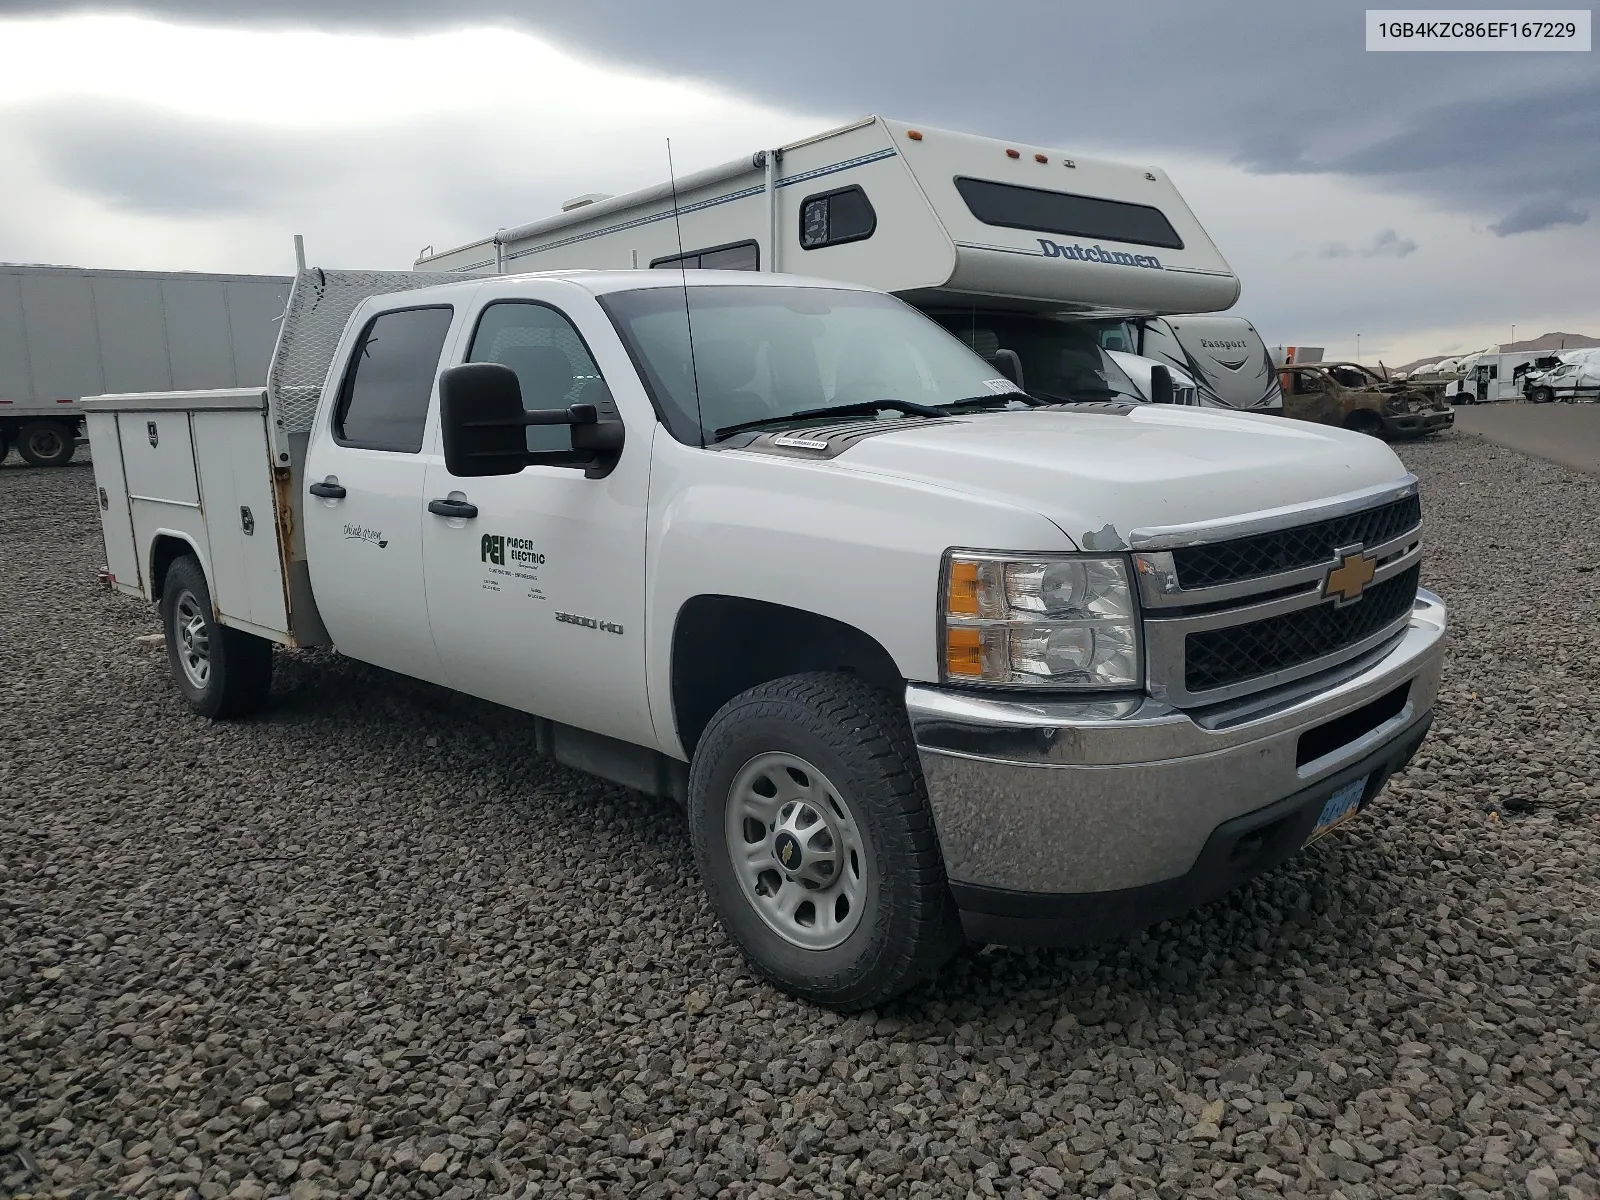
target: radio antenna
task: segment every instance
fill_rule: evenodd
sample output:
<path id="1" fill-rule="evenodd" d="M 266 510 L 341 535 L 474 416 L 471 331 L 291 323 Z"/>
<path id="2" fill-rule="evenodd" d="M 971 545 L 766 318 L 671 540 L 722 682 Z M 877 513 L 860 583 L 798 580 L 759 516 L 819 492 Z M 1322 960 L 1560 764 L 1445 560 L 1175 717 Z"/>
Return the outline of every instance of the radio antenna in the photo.
<path id="1" fill-rule="evenodd" d="M 692 321 L 678 201 L 670 138 L 666 138 L 672 208 L 678 253 L 678 262 L 685 314 L 691 376 L 695 396 L 696 416 L 701 448 L 705 448 L 705 433 L 698 379 L 697 364 L 693 341 Z"/>

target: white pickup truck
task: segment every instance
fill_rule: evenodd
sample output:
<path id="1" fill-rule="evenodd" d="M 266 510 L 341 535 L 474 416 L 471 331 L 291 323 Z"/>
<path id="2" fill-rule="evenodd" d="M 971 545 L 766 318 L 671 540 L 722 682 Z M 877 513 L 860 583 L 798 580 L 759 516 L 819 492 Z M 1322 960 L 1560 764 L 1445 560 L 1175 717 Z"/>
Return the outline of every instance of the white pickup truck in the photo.
<path id="1" fill-rule="evenodd" d="M 844 1009 L 880 1003 L 935 971 L 961 939 L 1033 945 L 1092 941 L 1179 913 L 1276 864 L 1361 810 L 1415 751 L 1431 723 L 1445 632 L 1444 605 L 1419 587 L 1420 511 L 1416 481 L 1377 439 L 1268 417 L 1096 397 L 1040 402 L 902 301 L 852 284 L 714 271 L 565 272 L 465 279 L 307 271 L 297 278 L 266 390 L 107 396 L 86 402 L 110 573 L 118 589 L 160 603 L 175 682 L 200 714 L 238 715 L 267 700 L 273 647 L 331 643 L 343 654 L 529 712 L 539 746 L 561 761 L 684 804 L 704 886 L 725 929 L 755 968 L 792 993 Z"/>

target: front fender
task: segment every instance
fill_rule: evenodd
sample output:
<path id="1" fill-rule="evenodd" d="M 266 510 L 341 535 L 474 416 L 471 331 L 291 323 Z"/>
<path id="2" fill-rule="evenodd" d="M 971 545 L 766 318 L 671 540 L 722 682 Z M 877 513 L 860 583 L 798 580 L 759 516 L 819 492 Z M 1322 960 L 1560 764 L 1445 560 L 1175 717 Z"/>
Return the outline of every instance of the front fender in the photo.
<path id="1" fill-rule="evenodd" d="M 671 703 L 671 644 L 678 613 L 690 598 L 709 593 L 769 602 L 818 614 L 858 629 L 882 645 L 906 681 L 937 681 L 938 588 L 943 554 L 952 547 L 1029 551 L 1074 551 L 1073 541 L 1043 515 L 925 482 L 840 469 L 826 463 L 682 446 L 662 437 L 654 467 L 646 574 L 647 678 L 653 720 L 664 752 L 683 754 Z"/>

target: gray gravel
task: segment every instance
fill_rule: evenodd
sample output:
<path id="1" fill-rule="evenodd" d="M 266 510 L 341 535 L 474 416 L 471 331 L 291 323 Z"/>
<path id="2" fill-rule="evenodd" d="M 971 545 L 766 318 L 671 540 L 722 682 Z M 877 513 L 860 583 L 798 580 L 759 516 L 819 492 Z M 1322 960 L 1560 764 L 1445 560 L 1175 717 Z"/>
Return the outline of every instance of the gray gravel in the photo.
<path id="1" fill-rule="evenodd" d="M 272 712 L 249 723 L 212 727 L 188 715 L 166 678 L 152 613 L 93 584 L 101 554 L 89 470 L 0 468 L 0 712 L 0 1195 L 287 1196 L 999 1196 L 1600 1195 L 1600 1016 L 1595 975 L 1600 955 L 1600 481 L 1453 435 L 1401 451 L 1423 478 L 1432 552 L 1425 576 L 1454 603 L 1455 639 L 1435 734 L 1413 766 L 1351 830 L 1201 914 L 1112 945 L 1069 953 L 971 952 L 894 1008 L 849 1019 L 805 1007 L 751 980 L 714 925 L 698 891 L 684 826 L 676 810 L 540 762 L 516 715 L 318 653 L 283 657 Z"/>

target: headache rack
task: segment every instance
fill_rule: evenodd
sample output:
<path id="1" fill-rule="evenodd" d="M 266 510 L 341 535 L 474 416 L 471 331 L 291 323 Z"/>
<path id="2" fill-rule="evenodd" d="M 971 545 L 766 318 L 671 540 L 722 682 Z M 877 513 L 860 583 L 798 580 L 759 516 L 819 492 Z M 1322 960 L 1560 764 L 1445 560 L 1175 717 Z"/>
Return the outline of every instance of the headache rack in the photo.
<path id="1" fill-rule="evenodd" d="M 1149 684 L 1152 694 L 1182 708 L 1221 703 L 1317 674 L 1379 649 L 1406 629 L 1420 584 L 1421 510 L 1415 476 L 1405 480 L 1321 502 L 1227 521 L 1136 531 L 1131 537 L 1143 609 Z"/>
<path id="2" fill-rule="evenodd" d="M 461 273 L 342 270 L 303 266 L 296 272 L 266 379 L 272 463 L 279 468 L 298 464 L 337 348 L 348 320 L 360 302 L 372 296 L 464 281 Z"/>

